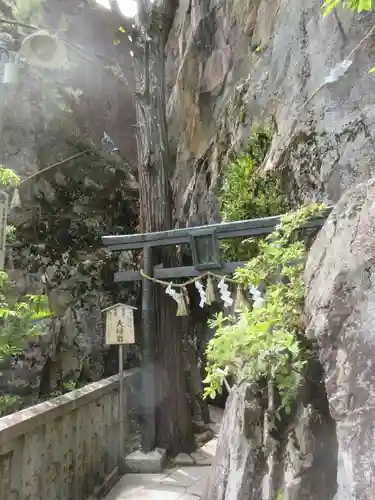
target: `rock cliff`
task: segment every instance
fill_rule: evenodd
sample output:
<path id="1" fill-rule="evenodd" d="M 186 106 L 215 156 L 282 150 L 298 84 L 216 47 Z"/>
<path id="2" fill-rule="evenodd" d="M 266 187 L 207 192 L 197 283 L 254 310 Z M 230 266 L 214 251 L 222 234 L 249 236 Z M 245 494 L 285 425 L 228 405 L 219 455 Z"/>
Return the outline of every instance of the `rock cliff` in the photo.
<path id="1" fill-rule="evenodd" d="M 215 194 L 221 173 L 231 152 L 242 150 L 254 124 L 272 123 L 276 131 L 264 168 L 282 170 L 289 197 L 293 203 L 310 200 L 338 201 L 341 195 L 352 183 L 372 176 L 371 156 L 374 132 L 374 108 L 373 77 L 367 73 L 373 64 L 375 52 L 372 39 L 352 57 L 353 63 L 345 75 L 337 82 L 323 86 L 305 107 L 301 108 L 337 63 L 347 57 L 373 24 L 373 14 L 354 15 L 342 9 L 326 18 L 322 16 L 319 3 L 300 0 L 270 2 L 266 0 L 181 0 L 178 6 L 168 44 L 167 59 L 167 86 L 170 94 L 168 106 L 171 148 L 176 161 L 172 182 L 175 195 L 176 217 L 183 224 L 213 222 L 219 218 Z"/>
<path id="2" fill-rule="evenodd" d="M 374 354 L 375 344 L 373 325 L 375 316 L 374 301 L 375 245 L 373 239 L 375 223 L 375 180 L 371 179 L 346 192 L 338 203 L 312 247 L 306 269 L 307 297 L 306 308 L 308 320 L 307 334 L 318 340 L 325 376 L 325 382 L 331 415 L 335 419 L 338 444 L 338 469 L 337 474 L 338 488 L 335 500 L 366 500 L 374 497 L 375 487 L 373 480 L 375 470 L 373 437 L 374 433 Z"/>
<path id="3" fill-rule="evenodd" d="M 26 402 L 34 402 L 57 391 L 63 391 L 77 383 L 96 380 L 105 374 L 102 309 L 119 300 L 133 301 L 132 290 L 121 290 L 113 284 L 113 274 L 120 264 L 118 256 L 113 256 L 102 248 L 101 235 L 121 230 L 133 232 L 136 218 L 134 208 L 137 194 L 136 185 L 128 165 L 115 155 L 98 150 L 89 139 L 81 136 L 72 136 L 64 146 L 68 158 L 78 151 L 89 151 L 61 169 L 46 174 L 21 186 L 21 207 L 12 211 L 9 220 L 15 224 L 15 235 L 7 253 L 6 268 L 18 295 L 46 292 L 54 317 L 42 326 L 42 336 L 32 339 L 29 350 L 24 355 L 3 361 L 0 366 L 0 391 L 9 394 L 22 396 Z"/>
<path id="4" fill-rule="evenodd" d="M 266 418 L 267 406 L 252 387 L 240 386 L 234 388 L 227 403 L 216 460 L 206 494 L 208 500 L 289 499 L 366 500 L 373 497 L 372 361 L 373 348 L 371 336 L 373 248 L 370 235 L 373 229 L 373 181 L 367 182 L 373 176 L 374 106 L 373 78 L 368 72 L 375 59 L 373 38 L 352 55 L 352 51 L 373 25 L 373 15 L 368 13 L 355 16 L 349 11 L 340 10 L 323 18 L 319 3 L 298 0 L 270 2 L 266 0 L 181 0 L 176 11 L 167 49 L 167 80 L 170 145 L 176 168 L 170 175 L 175 198 L 175 216 L 181 226 L 212 223 L 221 220 L 216 195 L 222 174 L 232 154 L 243 150 L 254 125 L 272 125 L 274 132 L 272 143 L 262 169 L 282 172 L 285 193 L 294 207 L 305 201 L 322 201 L 333 205 L 343 197 L 311 251 L 307 270 L 309 333 L 319 339 L 321 367 L 315 372 L 313 386 L 303 388 L 294 417 L 276 437 L 270 433 Z M 330 70 L 350 55 L 351 63 L 348 71 L 335 82 L 323 84 Z M 360 182 L 365 184 L 346 194 L 348 189 Z"/>

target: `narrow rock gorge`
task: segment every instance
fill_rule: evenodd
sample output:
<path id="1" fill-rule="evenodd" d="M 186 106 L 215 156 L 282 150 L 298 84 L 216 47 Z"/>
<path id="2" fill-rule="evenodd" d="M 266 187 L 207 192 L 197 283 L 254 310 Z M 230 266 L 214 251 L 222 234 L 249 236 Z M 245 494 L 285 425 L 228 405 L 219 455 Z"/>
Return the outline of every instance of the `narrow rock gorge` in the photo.
<path id="1" fill-rule="evenodd" d="M 270 145 L 256 175 L 274 174 L 280 178 L 284 207 L 296 208 L 308 202 L 323 202 L 334 208 L 309 250 L 305 275 L 306 298 L 304 323 L 306 342 L 312 342 L 314 350 L 290 414 L 282 416 L 275 426 L 273 387 L 239 381 L 229 390 L 216 457 L 204 498 L 208 500 L 369 500 L 375 498 L 373 360 L 375 348 L 371 325 L 375 315 L 373 280 L 374 267 L 375 189 L 373 162 L 375 127 L 374 75 L 368 71 L 375 63 L 374 36 L 363 39 L 375 23 L 372 12 L 355 13 L 342 7 L 323 17 L 320 2 L 299 0 L 177 0 L 168 2 L 170 28 L 165 49 L 165 85 L 170 161 L 168 177 L 174 228 L 213 224 L 222 220 L 219 192 L 231 161 L 246 150 L 250 136 L 257 127 L 270 129 Z M 48 166 L 82 152 L 63 169 L 57 168 L 29 183 L 20 184 L 21 207 L 12 209 L 9 222 L 16 227 L 15 237 L 8 249 L 6 267 L 19 295 L 46 289 L 54 318 L 45 322 L 42 335 L 23 356 L 4 361 L 0 367 L 0 392 L 22 395 L 29 404 L 63 389 L 65 384 L 94 380 L 116 371 L 104 342 L 101 309 L 118 300 L 140 305 L 139 287 L 113 284 L 114 271 L 139 268 L 132 255 L 107 253 L 100 244 L 101 235 L 136 232 L 139 221 L 139 183 L 136 152 L 136 110 L 133 102 L 132 23 L 83 3 L 52 1 L 42 18 L 56 29 L 68 11 L 68 28 L 64 34 L 75 42 L 69 60 L 73 70 L 50 72 L 48 85 L 29 67 L 24 68 L 23 81 L 7 93 L 1 147 L 4 165 L 19 174 L 22 181 Z M 209 315 L 194 303 L 189 328 L 200 335 L 185 336 L 201 354 L 213 330 L 205 326 Z M 106 150 L 101 139 L 106 132 L 121 151 Z M 192 349 L 188 352 L 192 378 L 200 379 Z M 15 2 L 0 2 L 4 17 L 11 17 Z M 332 70 L 345 60 L 345 70 L 333 77 Z M 153 149 L 161 156 L 166 155 L 160 143 Z M 182 255 L 187 261 L 191 265 L 191 255 Z"/>

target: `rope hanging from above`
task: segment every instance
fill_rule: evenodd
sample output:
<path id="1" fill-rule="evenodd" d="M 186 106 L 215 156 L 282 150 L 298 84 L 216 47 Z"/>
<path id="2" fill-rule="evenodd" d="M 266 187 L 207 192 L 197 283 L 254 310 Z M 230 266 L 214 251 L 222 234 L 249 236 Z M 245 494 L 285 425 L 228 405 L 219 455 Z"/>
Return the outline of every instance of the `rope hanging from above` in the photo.
<path id="1" fill-rule="evenodd" d="M 189 285 L 201 280 L 207 277 L 215 278 L 221 281 L 222 280 L 229 283 L 236 284 L 236 281 L 232 279 L 225 276 L 215 274 L 209 271 L 202 273 L 199 277 L 192 278 L 187 281 L 183 283 L 172 283 L 148 276 L 143 270 L 139 270 L 142 277 L 166 287 L 170 286 L 178 288 L 185 288 Z"/>
<path id="2" fill-rule="evenodd" d="M 220 298 L 224 303 L 224 307 L 228 308 L 234 305 L 234 310 L 237 312 L 245 308 L 251 307 L 251 302 L 254 302 L 253 306 L 260 305 L 264 300 L 261 296 L 261 292 L 251 285 L 249 292 L 252 297 L 252 301 L 246 298 L 244 288 L 236 283 L 233 279 L 213 273 L 208 271 L 197 277 L 188 280 L 182 283 L 177 283 L 169 282 L 148 276 L 142 269 L 140 272 L 142 277 L 153 282 L 164 286 L 166 289 L 165 293 L 171 297 L 177 304 L 177 316 L 184 316 L 188 315 L 189 298 L 187 288 L 190 285 L 194 284 L 200 298 L 199 306 L 202 308 L 206 305 L 210 305 L 216 301 L 216 296 L 214 280 L 218 281 L 217 288 L 219 292 Z M 228 283 L 237 285 L 236 295 L 234 300 L 228 286 Z M 206 278 L 206 286 L 201 282 Z"/>

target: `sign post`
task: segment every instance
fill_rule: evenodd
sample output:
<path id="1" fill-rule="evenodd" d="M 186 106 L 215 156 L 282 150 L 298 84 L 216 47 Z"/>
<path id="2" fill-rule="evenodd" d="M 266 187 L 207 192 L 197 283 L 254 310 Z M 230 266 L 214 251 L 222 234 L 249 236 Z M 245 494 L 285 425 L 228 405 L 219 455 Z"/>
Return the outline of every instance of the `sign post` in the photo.
<path id="1" fill-rule="evenodd" d="M 123 347 L 126 344 L 131 344 L 135 343 L 134 326 L 134 307 L 127 305 L 118 303 L 103 310 L 102 312 L 106 312 L 106 323 L 105 336 L 107 345 L 119 345 L 119 397 L 118 401 L 119 411 L 119 428 L 120 442 L 118 452 L 118 461 L 119 473 L 123 472 L 125 436 L 125 422 L 124 413 L 125 409 L 124 394 L 124 369 L 123 358 L 124 354 Z"/>

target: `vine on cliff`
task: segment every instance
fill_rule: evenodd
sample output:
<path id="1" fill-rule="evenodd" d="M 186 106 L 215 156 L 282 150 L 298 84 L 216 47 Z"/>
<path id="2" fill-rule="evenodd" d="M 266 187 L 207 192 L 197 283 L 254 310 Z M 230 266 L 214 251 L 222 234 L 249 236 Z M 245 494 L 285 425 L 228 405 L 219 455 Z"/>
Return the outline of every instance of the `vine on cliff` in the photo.
<path id="1" fill-rule="evenodd" d="M 24 350 L 27 343 L 31 338 L 40 335 L 40 320 L 52 316 L 48 306 L 48 301 L 46 295 L 27 295 L 20 300 L 15 300 L 13 296 L 11 282 L 7 273 L 0 270 L 0 361 L 9 356 L 21 354 Z M 19 177 L 12 171 L 0 166 L 0 184 L 2 188 L 16 188 L 19 184 Z M 17 407 L 18 399 L 16 396 L 4 395 L 0 395 L 0 417 Z M 12 236 L 12 230 L 7 233 Z"/>
<path id="2" fill-rule="evenodd" d="M 254 130 L 249 140 L 247 149 L 230 163 L 225 173 L 219 196 L 220 207 L 223 220 L 227 222 L 276 215 L 284 211 L 284 205 L 281 190 L 280 179 L 273 173 L 262 175 L 257 171 L 266 156 L 272 138 L 271 129 L 265 127 Z M 247 240 L 239 241 L 234 239 L 221 242 L 223 254 L 226 260 L 237 260 L 246 259 L 254 256 L 257 250 L 256 242 Z"/>
<path id="3" fill-rule="evenodd" d="M 281 402 L 279 407 L 289 413 L 306 363 L 311 354 L 302 341 L 303 325 L 304 287 L 303 275 L 305 264 L 306 250 L 304 242 L 295 239 L 296 231 L 306 223 L 310 217 L 320 215 L 325 206 L 313 204 L 305 207 L 294 213 L 284 215 L 273 233 L 259 243 L 259 253 L 235 273 L 235 280 L 241 285 L 247 287 L 266 287 L 265 296 L 251 307 L 244 307 L 237 316 L 224 317 L 220 312 L 211 323 L 217 332 L 208 344 L 206 353 L 208 362 L 205 395 L 213 398 L 220 391 L 223 380 L 227 375 L 234 375 L 238 382 L 245 380 L 254 382 L 267 381 L 274 381 L 279 393 Z"/>

